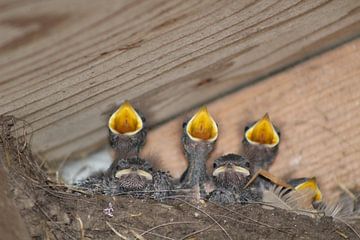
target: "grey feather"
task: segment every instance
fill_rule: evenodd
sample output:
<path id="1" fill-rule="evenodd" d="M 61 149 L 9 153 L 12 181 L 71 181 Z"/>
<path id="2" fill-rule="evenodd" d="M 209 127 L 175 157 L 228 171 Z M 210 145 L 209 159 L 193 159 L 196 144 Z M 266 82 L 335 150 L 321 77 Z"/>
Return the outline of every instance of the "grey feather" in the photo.
<path id="1" fill-rule="evenodd" d="M 313 210 L 312 203 L 312 198 L 313 194 L 312 191 L 296 191 L 277 186 L 274 185 L 267 189 L 262 186 L 263 197 L 262 201 L 268 205 L 279 208 L 292 211 L 296 211 L 303 214 L 307 215 L 312 214 L 311 210 Z"/>

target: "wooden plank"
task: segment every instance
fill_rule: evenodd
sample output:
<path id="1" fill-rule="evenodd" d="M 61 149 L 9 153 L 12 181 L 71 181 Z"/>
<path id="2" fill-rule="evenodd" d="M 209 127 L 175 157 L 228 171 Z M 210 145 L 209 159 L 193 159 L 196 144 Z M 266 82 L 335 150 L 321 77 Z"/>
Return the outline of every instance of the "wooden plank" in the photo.
<path id="1" fill-rule="evenodd" d="M 274 174 L 284 177 L 292 177 L 317 176 L 321 186 L 329 198 L 337 195 L 337 180 L 350 188 L 360 185 L 360 180 L 358 176 L 360 171 L 360 80 L 360 40 L 356 40 L 266 80 L 218 100 L 208 105 L 209 110 L 219 123 L 220 131 L 216 149 L 211 158 L 212 160 L 224 154 L 234 152 L 239 154 L 241 143 L 243 128 L 246 123 L 260 118 L 265 112 L 269 113 L 275 123 L 280 127 L 282 134 L 282 140 L 279 154 L 271 170 Z M 183 157 L 180 140 L 183 117 L 182 116 L 150 132 L 143 156 L 154 156 L 149 159 L 156 159 L 155 164 L 170 171 L 174 177 L 179 177 L 186 167 L 186 161 Z"/>
<path id="2" fill-rule="evenodd" d="M 205 1 L 160 0 L 148 1 L 136 0 L 121 1 L 111 0 L 98 2 L 64 0 L 44 1 L 31 0 L 25 1 L 4 1 L 0 7 L 0 114 L 12 114 L 29 122 L 34 132 L 33 145 L 35 150 L 53 160 L 60 159 L 79 151 L 104 144 L 107 135 L 104 116 L 118 100 L 130 99 L 140 108 L 145 109 L 150 124 L 156 124 L 201 103 L 235 89 L 279 69 L 359 35 L 360 31 L 360 0 L 333 0 L 289 1 L 285 0 Z"/>

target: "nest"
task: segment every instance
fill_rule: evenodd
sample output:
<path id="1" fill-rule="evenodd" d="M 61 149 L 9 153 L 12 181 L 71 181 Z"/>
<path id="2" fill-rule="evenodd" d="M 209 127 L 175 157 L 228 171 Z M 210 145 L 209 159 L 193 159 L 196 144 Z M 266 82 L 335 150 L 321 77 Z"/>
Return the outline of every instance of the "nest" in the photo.
<path id="1" fill-rule="evenodd" d="M 14 198 L 15 205 L 27 227 L 30 236 L 34 239 L 195 239 L 298 239 L 320 239 L 357 238 L 356 233 L 345 224 L 333 221 L 330 217 L 323 217 L 319 219 L 276 208 L 264 209 L 261 204 L 254 204 L 223 206 L 210 202 L 195 203 L 184 196 L 170 197 L 161 202 L 149 198 L 137 199 L 130 196 L 109 196 L 89 194 L 71 186 L 67 186 L 51 177 L 47 174 L 45 161 L 40 161 L 40 157 L 31 152 L 31 137 L 28 133 L 30 126 L 25 122 L 10 116 L 0 116 L 0 140 L 2 153 L 1 164 L 6 170 L 11 192 Z"/>

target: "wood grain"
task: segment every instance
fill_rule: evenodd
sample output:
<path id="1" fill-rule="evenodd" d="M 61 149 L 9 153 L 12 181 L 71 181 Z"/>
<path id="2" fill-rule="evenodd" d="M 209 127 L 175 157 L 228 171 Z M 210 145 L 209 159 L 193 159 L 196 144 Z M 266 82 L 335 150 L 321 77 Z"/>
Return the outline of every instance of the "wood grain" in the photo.
<path id="1" fill-rule="evenodd" d="M 215 151 L 212 155 L 211 160 L 224 154 L 234 152 L 239 154 L 244 124 L 261 118 L 265 112 L 269 113 L 273 121 L 281 130 L 282 137 L 279 154 L 271 170 L 275 175 L 287 178 L 292 177 L 317 177 L 323 190 L 328 197 L 335 197 L 339 193 L 338 181 L 349 188 L 360 186 L 360 81 L 360 39 L 315 58 L 257 84 L 220 99 L 208 105 L 209 110 L 219 124 L 220 133 Z M 171 172 L 173 176 L 179 177 L 186 167 L 187 163 L 183 156 L 180 140 L 182 123 L 184 115 L 150 132 L 143 156 L 151 156 L 155 164 Z"/>
<path id="2" fill-rule="evenodd" d="M 119 101 L 129 99 L 146 112 L 150 125 L 156 124 L 185 111 L 196 105 L 217 97 L 294 63 L 359 35 L 360 31 L 360 1 L 356 0 L 292 0 L 248 0 L 240 1 L 220 0 L 167 1 L 163 0 L 145 1 L 139 0 L 117 1 L 58 0 L 50 1 L 29 0 L 25 1 L 4 1 L 0 6 L 0 114 L 12 114 L 27 121 L 32 125 L 34 149 L 49 159 L 55 161 L 83 151 L 89 151 L 104 144 L 107 132 L 105 126 L 107 112 Z"/>

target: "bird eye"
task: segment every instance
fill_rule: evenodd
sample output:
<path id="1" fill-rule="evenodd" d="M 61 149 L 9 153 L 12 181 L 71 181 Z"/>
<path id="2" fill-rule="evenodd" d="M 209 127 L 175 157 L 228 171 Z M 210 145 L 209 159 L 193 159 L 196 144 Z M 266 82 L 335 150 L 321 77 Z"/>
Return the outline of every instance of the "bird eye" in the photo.
<path id="1" fill-rule="evenodd" d="M 217 168 L 217 165 L 214 161 L 213 166 L 214 169 Z"/>

